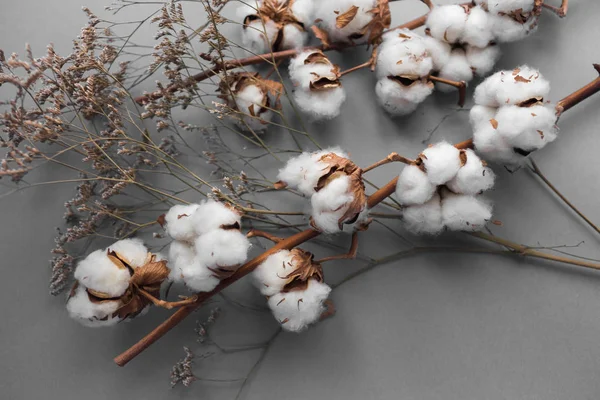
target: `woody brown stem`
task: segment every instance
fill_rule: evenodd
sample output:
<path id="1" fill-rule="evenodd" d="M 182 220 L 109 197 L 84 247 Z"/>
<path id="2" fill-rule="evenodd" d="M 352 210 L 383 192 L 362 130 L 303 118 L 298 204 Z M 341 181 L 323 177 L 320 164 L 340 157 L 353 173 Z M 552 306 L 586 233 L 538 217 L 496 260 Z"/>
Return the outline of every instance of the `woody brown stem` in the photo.
<path id="1" fill-rule="evenodd" d="M 415 161 L 404 157 L 394 152 L 390 154 L 386 157 L 386 158 L 379 161 L 366 168 L 362 169 L 363 174 L 364 173 L 379 167 L 386 164 L 394 162 L 401 162 L 407 164 L 413 164 Z"/>
<path id="2" fill-rule="evenodd" d="M 324 302 L 325 309 L 322 313 L 319 318 L 319 321 L 321 321 L 332 316 L 336 313 L 336 309 L 334 304 L 332 300 L 328 299 Z"/>
<path id="3" fill-rule="evenodd" d="M 423 3 L 431 10 L 435 7 L 431 0 L 421 0 L 422 4 Z"/>
<path id="4" fill-rule="evenodd" d="M 270 249 L 244 264 L 230 277 L 223 280 L 210 292 L 199 293 L 196 301 L 187 307 L 183 307 L 178 310 L 146 336 L 120 355 L 114 358 L 114 362 L 120 366 L 124 366 L 134 358 L 163 336 L 182 321 L 205 301 L 237 281 L 251 272 L 261 264 L 271 255 L 280 250 L 289 250 L 319 236 L 321 233 L 312 229 L 308 229 L 284 239 L 277 243 Z M 368 197 L 367 202 L 367 208 L 373 208 L 395 192 L 398 177 L 396 177 Z M 458 143 L 457 148 L 467 148 Z"/>
<path id="5" fill-rule="evenodd" d="M 151 294 L 141 288 L 137 287 L 138 292 L 143 296 L 150 301 L 156 306 L 168 309 L 171 309 L 179 307 L 187 306 L 194 303 L 197 299 L 198 295 L 194 295 L 183 300 L 175 302 L 170 302 L 157 298 Z"/>
<path id="6" fill-rule="evenodd" d="M 326 257 L 316 261 L 316 263 L 322 263 L 334 260 L 345 259 L 355 259 L 358 251 L 358 232 L 353 232 L 351 242 L 351 246 L 348 253 L 343 254 L 334 256 Z"/>
<path id="7" fill-rule="evenodd" d="M 546 3 L 542 3 L 542 6 L 552 11 L 562 18 L 566 16 L 568 11 L 568 6 L 569 0 L 562 0 L 561 5 L 560 7 L 553 6 Z"/>
<path id="8" fill-rule="evenodd" d="M 247 233 L 246 237 L 250 238 L 253 237 L 260 237 L 265 238 L 275 243 L 278 243 L 284 240 L 283 238 L 279 237 L 276 236 L 266 232 L 254 229 L 252 229 Z"/>
<path id="9" fill-rule="evenodd" d="M 459 97 L 458 106 L 463 107 L 466 101 L 466 81 L 455 81 L 431 75 L 430 74 L 429 79 L 436 82 L 452 86 L 457 88 L 459 92 Z"/>
<path id="10" fill-rule="evenodd" d="M 364 63 L 348 69 L 344 71 L 341 72 L 340 75 L 341 76 L 348 74 L 360 69 L 369 67 L 372 65 L 372 61 L 370 60 Z"/>
<path id="11" fill-rule="evenodd" d="M 312 49 L 324 51 L 337 50 L 358 46 L 357 44 L 352 43 L 350 44 L 333 44 L 327 47 L 323 45 L 317 47 L 311 46 L 299 49 L 295 49 L 272 52 L 240 59 L 230 60 L 215 66 L 208 70 L 191 76 L 182 83 L 170 85 L 163 91 L 159 90 L 135 98 L 136 103 L 143 105 L 151 101 L 159 99 L 163 97 L 165 93 L 173 93 L 181 89 L 192 86 L 197 83 L 219 74 L 220 72 L 251 65 L 259 64 L 263 62 L 277 62 L 294 56 L 306 50 Z M 427 18 L 427 14 L 392 29 L 399 29 L 403 28 L 410 29 L 415 29 L 425 24 Z"/>
<path id="12" fill-rule="evenodd" d="M 588 84 L 567 96 L 558 102 L 556 106 L 556 114 L 558 118 L 563 112 L 568 110 L 586 99 L 591 96 L 600 91 L 600 64 L 593 64 L 594 69 L 598 72 L 599 76 L 594 80 Z"/>

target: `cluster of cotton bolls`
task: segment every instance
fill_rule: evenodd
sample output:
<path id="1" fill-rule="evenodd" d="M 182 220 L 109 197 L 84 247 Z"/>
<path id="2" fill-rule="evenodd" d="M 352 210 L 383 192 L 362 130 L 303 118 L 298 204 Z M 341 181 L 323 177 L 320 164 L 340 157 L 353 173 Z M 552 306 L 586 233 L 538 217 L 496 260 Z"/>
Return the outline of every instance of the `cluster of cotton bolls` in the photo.
<path id="1" fill-rule="evenodd" d="M 317 321 L 325 310 L 324 303 L 332 289 L 323 282 L 323 272 L 320 264 L 313 261 L 313 254 L 297 248 L 292 250 L 281 250 L 269 256 L 253 273 L 262 294 L 268 297 L 268 304 L 275 317 L 281 324 L 284 330 L 298 332 L 304 329 L 309 325 Z"/>
<path id="2" fill-rule="evenodd" d="M 174 206 L 164 215 L 163 225 L 166 231 L 173 240 L 169 249 L 169 264 L 171 269 L 170 280 L 176 282 L 182 282 L 190 289 L 197 292 L 209 292 L 217 286 L 221 279 L 228 277 L 238 269 L 240 265 L 246 261 L 250 243 L 244 234 L 240 232 L 241 216 L 237 211 L 219 202 L 210 200 L 199 204 L 181 205 Z"/>
<path id="3" fill-rule="evenodd" d="M 365 229 L 369 222 L 367 202 L 364 184 L 362 180 L 362 170 L 349 160 L 347 154 L 338 148 L 333 148 L 311 153 L 306 152 L 289 160 L 285 166 L 278 172 L 279 186 L 289 186 L 311 197 L 311 223 L 314 228 L 325 233 L 351 232 L 355 230 Z"/>
<path id="4" fill-rule="evenodd" d="M 282 93 L 282 85 L 278 82 L 263 79 L 258 73 L 242 72 L 228 74 L 221 80 L 218 90 L 220 93 L 219 98 L 223 99 L 231 110 L 225 112 L 234 119 L 241 129 L 257 132 L 264 131 L 275 114 L 272 110 L 279 107 L 279 99 Z"/>
<path id="5" fill-rule="evenodd" d="M 96 250 L 79 262 L 75 270 L 74 275 L 76 282 L 69 296 L 66 307 L 70 316 L 87 326 L 93 327 L 110 326 L 125 319 L 134 317 L 143 311 L 149 305 L 149 301 L 139 296 L 135 291 L 140 287 L 156 297 L 159 297 L 160 285 L 166 279 L 169 272 L 165 261 L 161 261 L 159 255 L 151 255 L 140 239 L 126 239 L 117 242 L 105 249 Z M 152 278 L 148 273 L 148 268 L 152 268 Z"/>
<path id="6" fill-rule="evenodd" d="M 459 150 L 447 142 L 439 142 L 423 151 L 414 164 L 408 165 L 400 173 L 396 188 L 396 196 L 403 207 L 403 220 L 407 229 L 418 234 L 438 234 L 445 228 L 455 231 L 477 231 L 483 229 L 486 223 L 492 216 L 492 204 L 479 194 L 493 187 L 495 176 L 492 170 L 471 150 Z"/>
<path id="7" fill-rule="evenodd" d="M 293 94 L 294 99 L 300 111 L 309 115 L 314 121 L 334 118 L 340 114 L 340 109 L 346 98 L 346 93 L 340 81 L 340 71 L 338 66 L 333 64 L 321 51 L 312 49 L 301 53 L 290 61 L 289 70 L 290 78 L 295 88 Z"/>
<path id="8" fill-rule="evenodd" d="M 432 92 L 434 87 L 433 83 L 428 79 L 433 67 L 433 61 L 428 51 L 426 41 L 420 36 L 406 29 L 390 31 L 382 36 L 382 43 L 378 46 L 375 70 L 378 81 L 376 85 L 376 94 L 380 104 L 392 115 L 405 115 L 413 112 Z"/>
<path id="9" fill-rule="evenodd" d="M 307 42 L 309 37 L 307 29 L 312 24 L 314 4 L 312 0 L 250 0 L 239 7 L 237 13 L 242 23 L 242 43 L 245 49 L 255 54 L 263 54 L 268 52 L 303 47 Z"/>
<path id="10" fill-rule="evenodd" d="M 543 147 L 556 139 L 558 131 L 556 124 L 557 119 L 554 105 L 545 101 L 550 91 L 550 84 L 536 69 L 526 66 L 522 66 L 511 71 L 500 71 L 489 77 L 476 88 L 474 96 L 475 103 L 470 112 L 470 120 L 473 130 L 473 138 L 475 147 L 487 160 L 500 162 L 510 165 L 520 165 L 530 153 Z"/>
<path id="11" fill-rule="evenodd" d="M 532 33 L 537 29 L 538 22 L 542 7 L 543 0 L 475 0 L 473 2 L 488 11 L 489 25 L 491 31 L 496 41 L 501 42 L 511 42 L 520 40 Z"/>
<path id="12" fill-rule="evenodd" d="M 391 21 L 391 16 L 387 0 L 334 0 L 320 1 L 314 0 L 316 23 L 327 35 L 329 40 L 333 42 L 352 43 L 361 43 L 370 42 L 377 38 L 385 28 L 389 28 Z"/>
<path id="13" fill-rule="evenodd" d="M 496 39 L 492 31 L 490 15 L 481 6 L 451 5 L 446 5 L 433 8 L 428 17 L 426 24 L 426 31 L 430 37 L 426 38 L 428 49 L 434 62 L 434 68 L 442 78 L 458 81 L 471 81 L 475 74 L 483 77 L 491 71 L 501 55 L 501 51 L 495 43 Z M 440 90 L 445 91 L 451 90 L 451 87 L 439 85 Z"/>

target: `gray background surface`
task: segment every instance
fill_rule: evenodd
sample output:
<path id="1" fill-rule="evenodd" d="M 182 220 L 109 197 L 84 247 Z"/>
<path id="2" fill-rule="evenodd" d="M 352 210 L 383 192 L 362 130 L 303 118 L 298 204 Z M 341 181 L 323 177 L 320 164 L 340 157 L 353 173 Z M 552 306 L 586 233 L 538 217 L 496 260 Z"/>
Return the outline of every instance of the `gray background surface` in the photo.
<path id="1" fill-rule="evenodd" d="M 600 274 L 550 262 L 485 255 L 453 254 L 426 254 L 391 262 L 341 286 L 332 293 L 339 312 L 303 334 L 278 334 L 240 396 L 245 399 L 402 399 L 455 400 L 478 399 L 600 399 Z M 54 298 L 47 293 L 49 251 L 62 211 L 62 203 L 71 196 L 72 188 L 58 185 L 31 188 L 0 199 L 2 214 L 0 316 L 0 397 L 4 399 L 158 399 L 185 398 L 224 399 L 236 397 L 241 383 L 200 381 L 191 388 L 169 388 L 168 375 L 171 365 L 182 356 L 181 345 L 194 345 L 194 317 L 189 319 L 124 369 L 113 365 L 112 358 L 169 315 L 161 310 L 117 329 L 89 330 L 70 320 L 64 309 L 64 297 Z M 310 128 L 322 144 L 343 144 L 359 165 L 366 165 L 393 150 L 414 157 L 425 145 L 421 143 L 444 117 L 444 125 L 435 131 L 433 139 L 462 140 L 470 136 L 467 111 L 455 112 L 454 96 L 434 95 L 412 117 L 396 120 L 389 119 L 374 101 L 372 78 L 363 70 L 344 80 L 350 95 L 339 120 Z M 498 67 L 511 69 L 525 63 L 538 67 L 551 82 L 554 101 L 595 78 L 591 63 L 600 61 L 600 1 L 573 1 L 567 18 L 562 21 L 545 11 L 537 35 L 506 47 Z M 504 226 L 492 228 L 495 234 L 531 245 L 549 246 L 583 244 L 569 251 L 599 260 L 599 236 L 585 226 L 527 170 L 510 173 L 496 167 L 499 177 L 495 190 L 488 195 L 495 201 L 495 216 Z M 600 96 L 567 113 L 560 121 L 560 138 L 534 157 L 547 176 L 592 220 L 599 222 L 600 120 Z M 66 52 L 85 20 L 80 10 L 81 1 L 0 0 L 0 49 L 22 52 L 24 42 L 30 42 L 36 54 L 42 54 L 46 43 L 52 40 L 60 52 Z M 268 313 L 227 306 L 212 334 L 223 347 L 252 345 L 266 341 L 277 329 Z M 261 350 L 220 355 L 197 362 L 197 375 L 208 378 L 234 379 L 246 376 L 261 355 Z M 374 258 L 394 253 L 398 238 L 376 227 L 362 237 L 361 252 Z M 425 9 L 415 0 L 392 4 L 395 24 L 418 15 Z M 326 280 L 335 283 L 364 264 L 359 261 L 334 263 L 326 267 Z M 246 281 L 232 287 L 231 296 L 264 306 Z M 397 166 L 388 166 L 372 174 L 371 180 L 381 185 L 397 172 Z M 37 172 L 36 180 L 51 180 L 52 170 Z M 347 68 L 360 58 L 337 58 Z M 86 4 L 101 12 L 103 1 Z M 464 236 L 464 244 L 477 242 Z"/>

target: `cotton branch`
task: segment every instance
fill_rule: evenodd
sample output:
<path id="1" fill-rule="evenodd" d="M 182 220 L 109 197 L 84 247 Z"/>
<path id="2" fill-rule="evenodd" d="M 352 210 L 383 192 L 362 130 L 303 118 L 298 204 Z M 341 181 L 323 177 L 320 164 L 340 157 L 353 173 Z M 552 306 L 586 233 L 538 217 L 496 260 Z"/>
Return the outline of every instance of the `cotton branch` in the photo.
<path id="1" fill-rule="evenodd" d="M 136 103 L 143 105 L 154 100 L 162 98 L 165 93 L 173 93 L 181 89 L 192 86 L 197 83 L 209 78 L 215 76 L 224 71 L 265 62 L 276 62 L 293 57 L 306 50 L 315 49 L 323 51 L 337 50 L 338 51 L 343 49 L 358 46 L 355 44 L 333 44 L 329 46 L 322 45 L 317 47 L 310 46 L 300 49 L 293 49 L 274 52 L 238 59 L 227 61 L 217 65 L 210 69 L 194 75 L 188 78 L 185 82 L 178 84 L 174 84 L 163 90 L 158 90 L 135 98 Z M 412 30 L 424 25 L 427 19 L 427 14 L 422 16 L 397 27 L 392 29 L 399 29 L 404 28 Z"/>
<path id="2" fill-rule="evenodd" d="M 562 18 L 566 16 L 568 11 L 568 6 L 569 0 L 562 0 L 561 5 L 560 7 L 553 6 L 548 4 L 544 2 L 542 6 L 552 11 Z"/>
<path id="3" fill-rule="evenodd" d="M 581 88 L 567 96 L 558 102 L 556 106 L 556 112 L 558 117 L 565 111 L 566 111 L 583 101 L 589 97 L 600 91 L 600 64 L 593 64 L 594 69 L 598 72 L 599 76 L 593 81 Z"/>
<path id="4" fill-rule="evenodd" d="M 429 79 L 436 82 L 452 86 L 457 88 L 459 92 L 459 97 L 458 106 L 463 107 L 466 100 L 466 81 L 455 81 L 435 76 L 431 75 L 430 74 Z"/>

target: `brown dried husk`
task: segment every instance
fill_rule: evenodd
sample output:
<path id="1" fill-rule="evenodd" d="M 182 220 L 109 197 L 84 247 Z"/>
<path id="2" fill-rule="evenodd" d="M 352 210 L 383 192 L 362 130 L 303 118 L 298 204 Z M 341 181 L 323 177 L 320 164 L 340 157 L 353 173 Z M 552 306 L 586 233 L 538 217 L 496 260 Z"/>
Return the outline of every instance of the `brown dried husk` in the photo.
<path id="1" fill-rule="evenodd" d="M 299 248 L 290 249 L 291 257 L 291 261 L 288 265 L 293 266 L 294 270 L 284 277 L 281 278 L 288 280 L 282 291 L 284 293 L 299 290 L 305 290 L 308 285 L 309 280 L 313 279 L 319 282 L 323 282 L 324 278 L 321 264 L 314 261 L 314 254 Z"/>
<path id="2" fill-rule="evenodd" d="M 327 58 L 323 52 L 319 50 L 316 50 L 305 59 L 304 64 L 323 64 L 331 67 L 330 71 L 330 75 L 324 76 L 314 73 L 312 73 L 313 77 L 309 85 L 310 91 L 326 91 L 332 89 L 337 88 L 342 86 L 340 79 L 341 75 L 339 66 L 334 64 Z"/>
<path id="3" fill-rule="evenodd" d="M 160 289 L 161 285 L 168 276 L 170 271 L 166 260 L 156 261 L 156 255 L 148 253 L 146 261 L 143 266 L 136 268 L 131 267 L 124 257 L 113 251 L 107 250 L 107 257 L 120 269 L 127 269 L 131 275 L 129 286 L 121 296 L 113 297 L 106 293 L 88 288 L 86 290 L 89 300 L 93 303 L 112 302 L 116 301 L 120 303 L 119 308 L 111 315 L 121 319 L 132 318 L 136 316 L 146 307 L 151 304 L 150 300 L 140 293 L 140 289 L 146 292 L 157 299 L 160 298 Z M 80 282 L 75 282 L 70 294 L 69 298 L 73 296 Z M 106 317 L 99 320 L 106 320 Z"/>
<path id="4" fill-rule="evenodd" d="M 257 19 L 261 19 L 265 22 L 270 21 L 274 22 L 277 28 L 277 34 L 275 39 L 271 45 L 273 51 L 279 51 L 284 39 L 284 33 L 283 29 L 285 25 L 292 24 L 296 26 L 302 31 L 306 31 L 304 24 L 298 20 L 290 9 L 296 0 L 287 0 L 280 3 L 278 0 L 263 0 L 260 7 L 257 9 L 257 13 L 246 16 L 243 23 L 243 28 L 247 29 L 249 23 Z"/>
<path id="5" fill-rule="evenodd" d="M 217 92 L 221 93 L 218 97 L 226 101 L 229 107 L 243 113 L 248 113 L 254 117 L 259 117 L 271 109 L 281 109 L 280 99 L 283 92 L 283 85 L 279 82 L 269 80 L 262 78 L 258 72 L 240 72 L 228 74 L 220 81 Z M 242 90 L 251 85 L 256 85 L 263 93 L 263 98 L 258 112 L 254 109 L 253 105 L 247 110 L 239 110 L 234 97 Z M 274 98 L 274 104 L 271 104 L 271 98 Z"/>
<path id="6" fill-rule="evenodd" d="M 343 176 L 348 176 L 350 180 L 349 192 L 353 198 L 352 202 L 347 206 L 347 210 L 338 221 L 339 230 L 342 230 L 344 224 L 351 224 L 356 222 L 360 213 L 365 209 L 367 202 L 367 198 L 365 192 L 365 186 L 362 177 L 362 170 L 355 164 L 351 161 L 334 153 L 329 153 L 322 156 L 318 161 L 328 165 L 323 169 L 324 173 L 318 181 L 317 186 L 313 189 L 317 192 L 324 188 L 328 183 Z M 311 219 L 311 225 L 315 227 L 314 223 Z M 367 227 L 358 227 L 363 229 Z"/>

